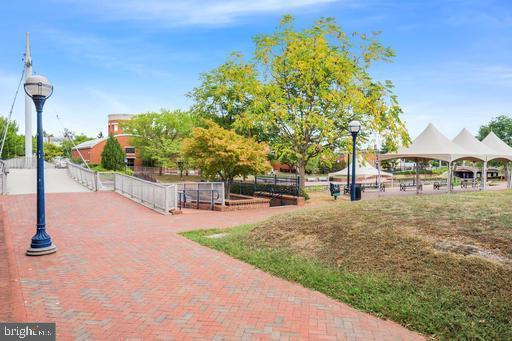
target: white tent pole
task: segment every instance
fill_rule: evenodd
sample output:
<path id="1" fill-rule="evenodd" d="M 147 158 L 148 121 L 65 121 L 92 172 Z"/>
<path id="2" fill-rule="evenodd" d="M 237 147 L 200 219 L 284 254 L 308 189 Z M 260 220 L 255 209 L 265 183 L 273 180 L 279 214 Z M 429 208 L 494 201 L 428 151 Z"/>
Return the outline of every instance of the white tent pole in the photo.
<path id="1" fill-rule="evenodd" d="M 448 192 L 449 194 L 452 190 L 452 165 L 451 161 L 449 162 L 448 163 L 448 174 L 447 178 L 448 182 Z"/>
<path id="2" fill-rule="evenodd" d="M 380 196 L 381 178 L 380 168 L 381 166 L 380 158 L 380 154 L 377 154 L 377 165 L 376 163 L 378 174 L 378 179 L 377 183 L 378 189 L 377 187 L 378 195 L 379 196 Z"/>
<path id="3" fill-rule="evenodd" d="M 484 161 L 483 166 L 482 177 L 482 190 L 486 190 L 487 174 L 487 161 Z"/>
<path id="4" fill-rule="evenodd" d="M 510 188 L 510 175 L 509 162 L 506 163 L 505 171 L 505 175 L 507 183 L 507 189 Z"/>
<path id="5" fill-rule="evenodd" d="M 416 194 L 419 194 L 419 190 L 420 186 L 419 181 L 419 165 L 418 158 L 415 159 L 416 167 Z"/>

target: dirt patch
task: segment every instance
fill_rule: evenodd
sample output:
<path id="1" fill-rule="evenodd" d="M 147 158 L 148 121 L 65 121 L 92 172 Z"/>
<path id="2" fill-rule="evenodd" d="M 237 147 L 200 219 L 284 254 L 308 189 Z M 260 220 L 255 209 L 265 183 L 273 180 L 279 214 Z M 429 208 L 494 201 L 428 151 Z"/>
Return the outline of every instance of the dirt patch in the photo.
<path id="1" fill-rule="evenodd" d="M 490 250 L 487 250 L 477 246 L 468 244 L 461 243 L 456 241 L 445 240 L 436 242 L 433 245 L 436 250 L 447 252 L 451 252 L 462 255 L 467 256 L 472 256 L 479 257 L 483 259 L 496 262 L 506 266 L 512 267 L 512 259 L 507 257 L 501 256 Z"/>

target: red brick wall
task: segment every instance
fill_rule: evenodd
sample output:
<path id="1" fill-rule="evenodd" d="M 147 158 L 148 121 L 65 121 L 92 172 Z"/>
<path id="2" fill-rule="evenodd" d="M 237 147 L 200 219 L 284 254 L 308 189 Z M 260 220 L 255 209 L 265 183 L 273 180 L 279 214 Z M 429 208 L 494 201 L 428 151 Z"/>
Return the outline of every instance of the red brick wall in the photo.
<path id="1" fill-rule="evenodd" d="M 91 164 L 101 164 L 101 155 L 106 143 L 106 139 L 91 148 L 81 149 L 80 151 L 87 162 Z M 130 143 L 131 136 L 114 136 L 119 142 L 124 151 L 126 147 L 130 147 L 134 146 Z M 129 158 L 135 158 L 135 166 L 141 166 L 142 162 L 141 158 L 136 154 L 127 154 L 126 157 Z M 72 153 L 73 158 L 81 158 L 76 150 L 73 150 Z"/>

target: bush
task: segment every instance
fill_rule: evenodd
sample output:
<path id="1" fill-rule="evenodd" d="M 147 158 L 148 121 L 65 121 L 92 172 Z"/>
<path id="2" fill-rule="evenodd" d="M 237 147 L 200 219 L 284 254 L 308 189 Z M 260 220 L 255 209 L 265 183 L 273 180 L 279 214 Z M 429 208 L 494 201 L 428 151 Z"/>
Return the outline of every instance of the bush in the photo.
<path id="1" fill-rule="evenodd" d="M 111 135 L 108 139 L 101 155 L 101 166 L 107 170 L 113 170 L 115 171 L 120 170 L 124 170 L 125 165 L 124 162 L 125 154 L 121 146 L 117 140 Z"/>

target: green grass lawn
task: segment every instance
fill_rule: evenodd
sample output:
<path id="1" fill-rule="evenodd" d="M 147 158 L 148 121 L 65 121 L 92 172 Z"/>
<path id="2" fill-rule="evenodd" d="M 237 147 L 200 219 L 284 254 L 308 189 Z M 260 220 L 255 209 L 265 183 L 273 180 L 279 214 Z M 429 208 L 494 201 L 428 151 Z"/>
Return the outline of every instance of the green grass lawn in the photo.
<path id="1" fill-rule="evenodd" d="M 316 290 L 354 307 L 397 322 L 413 330 L 442 339 L 467 339 L 512 340 L 512 209 L 512 191 L 500 191 L 381 199 L 354 203 L 342 201 L 320 209 L 308 209 L 275 217 L 255 225 L 246 225 L 227 230 L 194 231 L 183 234 L 187 237 L 209 247 L 219 250 L 277 276 Z M 207 238 L 221 231 L 228 234 L 221 238 Z"/>

